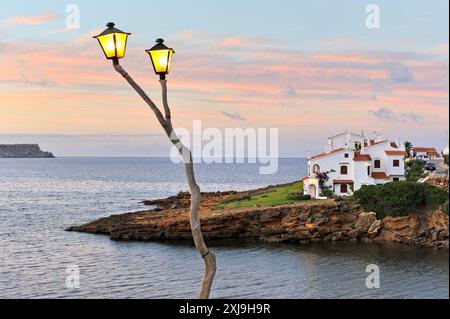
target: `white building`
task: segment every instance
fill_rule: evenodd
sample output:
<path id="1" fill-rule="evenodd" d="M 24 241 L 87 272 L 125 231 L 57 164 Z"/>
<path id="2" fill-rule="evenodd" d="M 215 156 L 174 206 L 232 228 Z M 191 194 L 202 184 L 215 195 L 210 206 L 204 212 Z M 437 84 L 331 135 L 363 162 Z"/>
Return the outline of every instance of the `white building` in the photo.
<path id="1" fill-rule="evenodd" d="M 427 160 L 442 159 L 442 157 L 440 153 L 434 148 L 430 147 L 413 147 L 411 151 L 412 158 L 415 159 Z"/>
<path id="2" fill-rule="evenodd" d="M 363 134 L 357 134 L 347 132 L 333 136 L 328 139 L 328 144 L 324 153 L 309 157 L 308 162 L 308 175 L 304 180 L 304 194 L 316 198 L 322 196 L 323 188 L 331 190 L 337 195 L 341 196 L 350 195 L 356 190 L 360 189 L 364 185 L 374 185 L 405 180 L 405 175 L 404 158 L 406 153 L 403 143 L 384 140 L 377 134 L 373 139 L 369 139 Z M 326 180 L 324 175 L 328 176 L 328 180 Z"/>

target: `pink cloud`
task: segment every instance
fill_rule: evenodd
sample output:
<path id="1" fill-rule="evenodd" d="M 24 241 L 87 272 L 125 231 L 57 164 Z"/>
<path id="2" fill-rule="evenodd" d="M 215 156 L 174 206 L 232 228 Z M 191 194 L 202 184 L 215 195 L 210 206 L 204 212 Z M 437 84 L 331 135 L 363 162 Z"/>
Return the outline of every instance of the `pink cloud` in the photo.
<path id="1" fill-rule="evenodd" d="M 47 23 L 56 19 L 57 19 L 58 15 L 54 12 L 53 12 L 48 11 L 36 16 L 15 16 L 2 20 L 1 23 L 2 24 L 10 26 L 23 25 L 29 25 L 27 26 L 35 25 L 39 25 Z"/>
<path id="2" fill-rule="evenodd" d="M 395 108 L 396 112 L 407 114 L 414 112 L 423 116 L 425 125 L 442 124 L 448 117 L 448 110 L 436 120 L 425 114 L 431 110 L 438 112 L 448 106 L 448 60 L 435 59 L 425 56 L 384 52 L 380 53 L 363 52 L 312 53 L 276 50 L 270 46 L 271 40 L 231 37 L 223 39 L 202 39 L 199 45 L 191 46 L 196 37 L 190 32 L 178 37 L 177 51 L 169 79 L 169 88 L 174 111 L 182 117 L 177 117 L 178 125 L 188 125 L 191 119 L 201 119 L 217 126 L 223 125 L 223 117 L 220 112 L 224 110 L 231 114 L 245 114 L 248 125 L 273 125 L 285 128 L 306 127 L 313 129 L 327 125 L 339 128 L 360 129 L 368 123 L 369 110 L 377 110 L 383 107 Z M 106 61 L 98 45 L 88 34 L 66 43 L 7 43 L 1 48 L 0 61 L 3 66 L 0 81 L 6 86 L 19 88 L 15 94 L 0 90 L 1 105 L 0 113 L 8 114 L 6 107 L 20 109 L 23 115 L 30 109 L 33 113 L 45 111 L 49 124 L 57 117 L 73 131 L 80 125 L 80 130 L 98 131 L 98 127 L 114 127 L 117 131 L 129 129 L 134 132 L 146 131 L 145 119 L 137 121 L 138 117 L 148 118 L 148 111 L 142 101 L 112 69 L 110 61 Z M 130 46 L 122 63 L 130 74 L 149 91 L 158 104 L 160 96 L 158 84 L 147 57 L 141 48 Z M 20 126 L 32 125 L 31 119 L 15 125 L 14 131 L 18 131 Z M 121 117 L 129 119 L 119 126 L 114 123 Z M 82 116 L 83 112 L 91 116 L 84 126 Z M 20 123 L 20 114 L 13 119 Z M 143 125 L 132 125 L 135 120 Z M 238 47 L 245 44 L 245 51 Z M 74 115 L 77 120 L 71 122 Z"/>

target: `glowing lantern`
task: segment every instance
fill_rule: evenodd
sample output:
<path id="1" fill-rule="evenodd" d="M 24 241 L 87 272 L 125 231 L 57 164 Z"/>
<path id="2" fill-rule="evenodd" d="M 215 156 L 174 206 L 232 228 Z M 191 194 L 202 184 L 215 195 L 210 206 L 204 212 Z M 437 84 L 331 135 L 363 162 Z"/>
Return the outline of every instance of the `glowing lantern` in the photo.
<path id="1" fill-rule="evenodd" d="M 173 55 L 175 53 L 174 50 L 164 45 L 164 39 L 156 39 L 156 45 L 150 49 L 146 50 L 146 51 L 150 56 L 155 73 L 159 75 L 161 80 L 164 80 L 167 74 L 169 74 Z"/>
<path id="2" fill-rule="evenodd" d="M 120 30 L 116 28 L 114 23 L 111 22 L 107 24 L 108 28 L 103 31 L 100 35 L 94 36 L 98 41 L 107 59 L 112 59 L 116 61 L 124 57 L 125 55 L 127 40 L 128 36 L 132 33 L 127 33 Z"/>

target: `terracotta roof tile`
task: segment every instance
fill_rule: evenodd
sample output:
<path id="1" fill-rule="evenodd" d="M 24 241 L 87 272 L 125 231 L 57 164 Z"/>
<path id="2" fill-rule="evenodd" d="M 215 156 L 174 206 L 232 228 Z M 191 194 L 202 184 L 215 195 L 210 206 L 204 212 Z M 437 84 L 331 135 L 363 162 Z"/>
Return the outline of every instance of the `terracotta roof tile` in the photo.
<path id="1" fill-rule="evenodd" d="M 385 172 L 372 172 L 372 178 L 377 179 L 389 179 L 389 178 L 386 174 Z"/>
<path id="2" fill-rule="evenodd" d="M 371 140 L 371 145 L 369 146 L 373 146 L 381 144 L 388 142 L 387 140 L 376 142 L 373 140 Z"/>
<path id="3" fill-rule="evenodd" d="M 355 152 L 355 157 L 352 159 L 355 161 L 371 161 L 372 159 L 370 155 L 366 154 L 362 154 L 358 151 L 359 152 Z"/>
<path id="4" fill-rule="evenodd" d="M 414 150 L 412 151 L 419 152 L 425 152 L 423 153 L 430 152 L 436 152 L 438 151 L 434 148 L 420 147 L 416 147 L 412 148 Z"/>
<path id="5" fill-rule="evenodd" d="M 431 152 L 427 152 L 427 156 L 432 156 L 438 157 L 442 156 L 436 151 L 433 151 Z"/>
<path id="6" fill-rule="evenodd" d="M 335 150 L 334 150 L 329 153 L 324 153 L 317 155 L 311 157 L 310 160 L 316 159 L 319 158 L 330 155 L 346 150 L 344 148 L 340 148 Z"/>
<path id="7" fill-rule="evenodd" d="M 386 151 L 385 153 L 388 155 L 393 155 L 402 156 L 406 155 L 406 152 L 404 151 Z"/>
<path id="8" fill-rule="evenodd" d="M 425 153 L 428 155 L 426 156 L 434 156 L 439 157 L 441 156 L 439 152 L 434 148 L 420 147 L 414 147 L 413 150 L 414 152 Z"/>

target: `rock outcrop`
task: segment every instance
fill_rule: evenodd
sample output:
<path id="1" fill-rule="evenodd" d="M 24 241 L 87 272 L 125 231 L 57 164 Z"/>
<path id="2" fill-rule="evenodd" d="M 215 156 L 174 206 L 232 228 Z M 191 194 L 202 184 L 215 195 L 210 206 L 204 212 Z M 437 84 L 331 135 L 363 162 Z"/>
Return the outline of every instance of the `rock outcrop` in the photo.
<path id="1" fill-rule="evenodd" d="M 220 209 L 216 204 L 235 192 L 202 194 L 202 205 L 201 209 L 203 234 L 206 239 L 234 239 L 238 238 L 262 240 L 268 242 L 292 242 L 307 243 L 313 241 L 343 241 L 348 240 L 385 241 L 439 248 L 449 247 L 448 216 L 440 211 L 424 213 L 420 216 L 415 215 L 377 220 L 375 213 L 365 212 L 356 203 L 331 200 L 313 201 L 305 201 L 292 205 L 238 209 Z M 145 202 L 146 204 L 158 206 L 155 210 L 112 216 L 95 221 L 82 226 L 70 227 L 68 231 L 86 232 L 109 235 L 113 240 L 135 241 L 191 240 L 189 217 L 189 202 L 190 198 L 188 193 L 181 193 L 176 196 L 161 200 Z"/>
<path id="2" fill-rule="evenodd" d="M 3 143 L 0 147 L 0 158 L 54 158 L 53 154 L 49 152 L 45 152 L 40 149 L 39 145 L 35 144 L 19 144 L 3 145 Z"/>
<path id="3" fill-rule="evenodd" d="M 427 183 L 443 190 L 447 192 L 449 192 L 449 176 L 444 174 L 439 174 L 435 175 L 431 175 L 427 180 L 426 183 Z"/>

